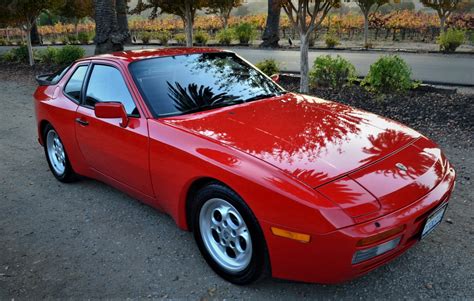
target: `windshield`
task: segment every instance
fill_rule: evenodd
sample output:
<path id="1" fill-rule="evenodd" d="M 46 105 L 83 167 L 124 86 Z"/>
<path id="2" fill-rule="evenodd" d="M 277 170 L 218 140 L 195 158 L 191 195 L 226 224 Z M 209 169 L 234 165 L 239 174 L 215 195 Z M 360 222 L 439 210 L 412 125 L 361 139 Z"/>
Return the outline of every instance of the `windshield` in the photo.
<path id="1" fill-rule="evenodd" d="M 181 55 L 141 60 L 130 64 L 129 69 L 146 102 L 155 116 L 172 116 L 195 112 L 252 101 L 264 98 L 284 94 L 284 90 L 257 70 L 252 67 L 233 53 L 204 53 L 200 54 Z"/>

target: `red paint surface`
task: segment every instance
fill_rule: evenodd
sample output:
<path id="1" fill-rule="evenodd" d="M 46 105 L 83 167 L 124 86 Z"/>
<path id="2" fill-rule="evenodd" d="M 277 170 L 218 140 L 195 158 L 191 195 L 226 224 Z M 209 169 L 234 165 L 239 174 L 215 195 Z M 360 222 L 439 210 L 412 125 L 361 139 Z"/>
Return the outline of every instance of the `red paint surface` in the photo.
<path id="1" fill-rule="evenodd" d="M 55 86 L 39 87 L 34 96 L 40 143 L 42 126 L 46 122 L 50 123 L 60 135 L 74 170 L 79 174 L 103 181 L 146 203 L 169 213 L 182 229 L 187 229 L 185 205 L 190 186 L 201 179 L 215 179 L 229 186 L 245 200 L 259 221 L 268 246 L 273 276 L 282 278 L 313 282 L 331 283 L 347 280 L 365 273 L 397 256 L 415 243 L 426 216 L 442 202 L 448 201 L 455 179 L 454 171 L 440 149 L 432 142 L 418 133 L 400 124 L 378 116 L 346 106 L 312 97 L 293 94 L 177 117 L 154 119 L 142 99 L 126 67 L 131 61 L 164 55 L 174 55 L 220 50 L 195 48 L 175 48 L 177 49 L 132 51 L 84 59 L 82 63 L 91 61 L 111 64 L 120 70 L 137 105 L 140 117 L 130 117 L 126 128 L 120 126 L 122 119 L 102 119 L 96 117 L 92 108 L 79 106 L 64 95 L 62 90 L 71 74 L 72 70 Z M 402 240 L 398 248 L 374 259 L 355 265 L 350 264 L 358 240 L 393 228 L 405 224 Z M 311 242 L 306 244 L 273 235 L 270 229 L 271 225 L 311 235 Z M 90 123 L 87 127 L 74 121 L 78 117 Z M 407 172 L 396 168 L 397 162 L 407 166 Z"/>

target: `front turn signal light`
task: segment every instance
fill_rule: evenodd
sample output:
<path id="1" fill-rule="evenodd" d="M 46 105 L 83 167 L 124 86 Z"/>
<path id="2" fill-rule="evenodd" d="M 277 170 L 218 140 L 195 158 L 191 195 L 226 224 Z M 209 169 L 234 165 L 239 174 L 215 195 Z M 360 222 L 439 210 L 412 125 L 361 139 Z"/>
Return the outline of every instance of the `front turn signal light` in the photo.
<path id="1" fill-rule="evenodd" d="M 405 229 L 405 225 L 402 225 L 395 228 L 379 233 L 375 235 L 364 238 L 358 241 L 356 245 L 359 247 L 373 244 L 379 241 L 385 240 L 387 238 L 394 236 L 399 233 L 400 233 Z"/>
<path id="2" fill-rule="evenodd" d="M 274 227 L 271 227 L 272 233 L 277 236 L 283 237 L 298 241 L 304 243 L 309 243 L 310 241 L 310 235 L 286 230 Z"/>

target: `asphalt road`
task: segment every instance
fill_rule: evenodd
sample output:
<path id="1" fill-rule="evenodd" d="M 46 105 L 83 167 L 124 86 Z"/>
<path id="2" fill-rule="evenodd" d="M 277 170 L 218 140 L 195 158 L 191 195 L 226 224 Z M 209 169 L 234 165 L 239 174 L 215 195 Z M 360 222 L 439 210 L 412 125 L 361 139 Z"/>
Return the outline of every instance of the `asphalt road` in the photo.
<path id="1" fill-rule="evenodd" d="M 417 54 L 413 53 L 398 53 L 409 65 L 412 69 L 413 79 L 422 81 L 427 83 L 431 83 L 474 86 L 474 55 L 464 54 L 459 54 L 449 55 L 430 53 Z M 253 48 L 241 47 L 227 48 L 236 52 L 253 63 L 255 63 L 269 58 L 273 58 L 280 62 L 283 70 L 290 71 L 299 71 L 299 65 L 300 59 L 298 50 L 265 50 Z M 329 54 L 338 54 L 347 59 L 354 64 L 359 75 L 363 76 L 366 75 L 371 64 L 385 53 L 377 52 L 343 51 L 309 51 L 309 61 L 311 65 L 317 56 Z M 92 55 L 94 51 L 94 45 L 85 46 L 87 55 Z M 0 53 L 12 48 L 3 45 L 0 49 Z M 141 46 L 133 46 L 126 49 L 139 49 L 144 48 Z M 157 46 L 148 46 L 145 48 L 152 48 Z"/>
<path id="2" fill-rule="evenodd" d="M 246 287 L 235 286 L 224 281 L 214 274 L 201 257 L 190 233 L 180 231 L 169 217 L 100 182 L 87 179 L 71 184 L 59 183 L 50 173 L 42 149 L 37 142 L 33 108 L 31 97 L 35 87 L 33 81 L 0 73 L 0 119 L 2 123 L 0 130 L 0 300 L 21 299 L 40 299 L 155 298 L 285 300 L 302 299 L 386 299 L 390 300 L 409 299 L 474 299 L 473 221 L 474 217 L 472 204 L 474 189 L 472 180 L 467 177 L 474 169 L 473 148 L 456 148 L 456 137 L 447 137 L 442 146 L 458 171 L 458 183 L 443 223 L 428 237 L 399 258 L 361 278 L 339 285 L 326 285 L 308 284 L 271 279 Z"/>

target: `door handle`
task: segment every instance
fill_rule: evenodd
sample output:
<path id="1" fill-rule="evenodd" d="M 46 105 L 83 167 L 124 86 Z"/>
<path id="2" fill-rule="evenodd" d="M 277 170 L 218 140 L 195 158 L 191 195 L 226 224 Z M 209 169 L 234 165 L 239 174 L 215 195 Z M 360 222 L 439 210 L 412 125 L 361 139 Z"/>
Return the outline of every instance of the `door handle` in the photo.
<path id="1" fill-rule="evenodd" d="M 88 126 L 89 124 L 88 122 L 80 118 L 76 118 L 75 121 L 81 125 L 84 126 Z"/>

